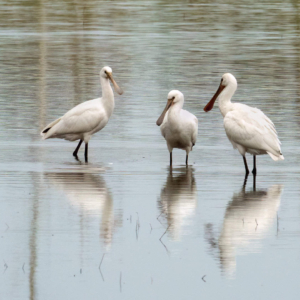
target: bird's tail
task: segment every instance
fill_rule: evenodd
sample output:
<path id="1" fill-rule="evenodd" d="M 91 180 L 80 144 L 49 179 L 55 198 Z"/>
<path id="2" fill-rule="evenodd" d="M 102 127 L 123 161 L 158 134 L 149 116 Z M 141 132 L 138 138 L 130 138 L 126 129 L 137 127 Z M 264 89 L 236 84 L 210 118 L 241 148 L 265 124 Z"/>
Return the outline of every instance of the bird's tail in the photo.
<path id="1" fill-rule="evenodd" d="M 46 126 L 41 132 L 42 139 L 46 139 L 50 137 L 49 130 L 61 120 L 61 118 L 60 118 L 56 120 Z"/>
<path id="2" fill-rule="evenodd" d="M 280 153 L 278 156 L 275 155 L 270 152 L 267 151 L 267 152 L 274 161 L 283 160 L 284 160 L 284 158 L 281 152 Z"/>

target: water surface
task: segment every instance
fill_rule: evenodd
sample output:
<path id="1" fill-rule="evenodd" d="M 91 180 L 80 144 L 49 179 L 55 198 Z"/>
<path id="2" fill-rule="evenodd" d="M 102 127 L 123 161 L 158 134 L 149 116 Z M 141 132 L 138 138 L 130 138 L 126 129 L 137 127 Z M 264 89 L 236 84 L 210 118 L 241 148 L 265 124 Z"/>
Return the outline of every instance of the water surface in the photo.
<path id="1" fill-rule="evenodd" d="M 0 274 L 0 299 L 200 299 L 299 299 L 300 195 L 299 131 L 300 117 L 300 9 L 298 1 L 239 1 L 211 3 L 207 1 L 53 1 L 0 1 L 0 8 L 0 222 L 0 258 L 3 270 Z M 217 105 L 209 114 L 202 111 L 218 87 L 221 76 L 226 72 L 232 72 L 238 80 L 238 89 L 233 100 L 262 109 L 275 123 L 281 141 L 285 161 L 275 163 L 267 156 L 257 157 L 258 174 L 255 189 L 251 174 L 245 187 L 243 160 L 227 139 Z M 105 65 L 112 67 L 115 79 L 125 92 L 122 96 L 115 95 L 116 108 L 106 128 L 92 137 L 89 149 L 89 164 L 83 163 L 83 150 L 79 154 L 81 162 L 73 159 L 72 153 L 77 144 L 59 140 L 40 141 L 39 132 L 44 126 L 77 104 L 100 96 L 99 70 Z M 184 166 L 185 152 L 173 150 L 174 170 L 168 168 L 169 156 L 165 143 L 155 122 L 165 105 L 170 89 L 178 89 L 185 94 L 185 108 L 199 118 L 198 142 L 190 155 L 188 171 Z M 250 155 L 247 162 L 252 166 Z"/>

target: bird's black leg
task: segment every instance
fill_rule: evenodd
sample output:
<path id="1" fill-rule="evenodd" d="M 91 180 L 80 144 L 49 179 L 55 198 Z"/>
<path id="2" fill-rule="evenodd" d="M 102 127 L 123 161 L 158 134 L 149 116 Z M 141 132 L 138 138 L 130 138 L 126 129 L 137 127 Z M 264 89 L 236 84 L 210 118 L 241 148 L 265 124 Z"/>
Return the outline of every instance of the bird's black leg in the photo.
<path id="1" fill-rule="evenodd" d="M 80 147 L 83 141 L 84 140 L 80 140 L 74 152 L 73 151 L 73 156 L 78 159 L 78 156 L 77 155 Z"/>
<path id="2" fill-rule="evenodd" d="M 256 174 L 253 173 L 253 191 L 256 191 Z"/>
<path id="3" fill-rule="evenodd" d="M 245 191 L 246 186 L 249 173 L 246 173 L 245 176 L 243 186 L 243 191 Z"/>
<path id="4" fill-rule="evenodd" d="M 253 155 L 253 170 L 252 171 L 253 175 L 256 175 L 257 171 L 256 166 L 256 157 L 257 156 Z"/>
<path id="5" fill-rule="evenodd" d="M 248 177 L 249 171 L 249 167 L 248 169 L 247 161 L 245 156 L 243 156 L 243 159 L 245 167 L 246 174 Z"/>
<path id="6" fill-rule="evenodd" d="M 172 152 L 170 152 L 170 167 L 172 167 Z"/>
<path id="7" fill-rule="evenodd" d="M 188 167 L 188 153 L 186 156 L 186 167 Z"/>
<path id="8" fill-rule="evenodd" d="M 85 162 L 88 162 L 88 143 L 86 143 L 85 146 L 85 153 L 84 154 L 85 158 Z"/>

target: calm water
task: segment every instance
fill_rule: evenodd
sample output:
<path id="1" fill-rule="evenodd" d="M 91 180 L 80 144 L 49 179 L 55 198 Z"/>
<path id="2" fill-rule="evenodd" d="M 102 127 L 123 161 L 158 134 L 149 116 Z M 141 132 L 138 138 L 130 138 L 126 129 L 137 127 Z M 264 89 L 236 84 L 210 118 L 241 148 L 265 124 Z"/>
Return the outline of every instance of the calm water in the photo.
<path id="1" fill-rule="evenodd" d="M 300 245 L 300 7 L 299 1 L 238 1 L 212 3 L 208 1 L 59 1 L 42 0 L 38 1 L 0 1 L 0 126 L 0 300 L 27 299 L 206 299 L 299 299 Z M 243 188 L 244 170 L 242 159 L 227 140 L 218 108 L 206 114 L 202 109 L 214 93 L 224 72 L 231 72 L 236 76 L 239 85 L 234 100 L 260 108 L 275 122 L 281 141 L 285 161 L 275 163 L 267 156 L 258 157 L 258 173 L 255 191 L 251 175 Z M 72 153 L 77 144 L 59 140 L 40 141 L 39 132 L 46 124 L 81 102 L 98 97 L 101 93 L 98 71 L 105 65 L 111 66 L 116 80 L 125 92 L 122 96 L 115 95 L 116 107 L 109 124 L 90 141 L 89 164 L 73 160 Z M 165 143 L 155 122 L 165 105 L 168 92 L 175 87 L 185 94 L 185 107 L 199 118 L 198 142 L 190 156 L 189 170 L 184 167 L 185 153 L 176 149 L 173 155 L 174 167 L 172 171 L 168 168 L 169 156 Z M 252 168 L 251 156 L 247 160 Z M 83 150 L 78 155 L 83 159 Z"/>

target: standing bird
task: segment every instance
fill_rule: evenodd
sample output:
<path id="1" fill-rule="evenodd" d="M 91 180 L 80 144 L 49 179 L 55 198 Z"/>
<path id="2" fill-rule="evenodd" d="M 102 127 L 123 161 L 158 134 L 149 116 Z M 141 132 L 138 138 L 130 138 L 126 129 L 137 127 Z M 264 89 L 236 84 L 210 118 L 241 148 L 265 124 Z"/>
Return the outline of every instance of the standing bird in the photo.
<path id="1" fill-rule="evenodd" d="M 168 148 L 170 153 L 170 166 L 172 166 L 172 152 L 173 148 L 178 148 L 186 151 L 186 166 L 188 166 L 188 157 L 189 153 L 192 149 L 196 142 L 198 131 L 198 121 L 196 117 L 192 114 L 187 111 L 182 109 L 184 102 L 184 95 L 180 91 L 176 90 L 169 91 L 167 104 L 164 110 L 161 115 L 158 119 L 156 123 L 159 127 L 160 125 L 161 132 L 167 143 Z"/>
<path id="2" fill-rule="evenodd" d="M 70 141 L 74 141 L 79 139 L 79 143 L 74 152 L 73 151 L 73 156 L 78 159 L 77 153 L 83 141 L 85 142 L 85 161 L 88 162 L 88 143 L 92 135 L 105 127 L 109 119 L 113 112 L 115 104 L 113 92 L 109 82 L 110 79 L 116 91 L 121 95 L 123 92 L 114 80 L 112 74 L 112 69 L 107 66 L 100 70 L 100 81 L 102 89 L 102 97 L 81 103 L 72 109 L 68 111 L 65 115 L 49 124 L 42 130 L 41 135 L 43 139 L 54 138 L 62 138 Z"/>
<path id="3" fill-rule="evenodd" d="M 272 159 L 276 161 L 284 159 L 281 150 L 280 144 L 275 127 L 272 121 L 259 109 L 250 107 L 244 104 L 236 103 L 232 103 L 231 99 L 237 88 L 237 82 L 234 76 L 229 73 L 227 73 L 222 76 L 221 82 L 217 91 L 213 97 L 204 108 L 205 113 L 206 112 L 210 111 L 213 107 L 215 100 L 219 97 L 219 107 L 224 119 L 224 127 L 228 138 L 232 144 L 234 149 L 238 149 L 239 152 L 243 157 L 247 177 L 249 171 L 245 155 L 246 151 L 247 152 L 253 155 L 253 164 L 254 164 L 252 173 L 256 176 L 256 155 L 269 154 Z"/>

